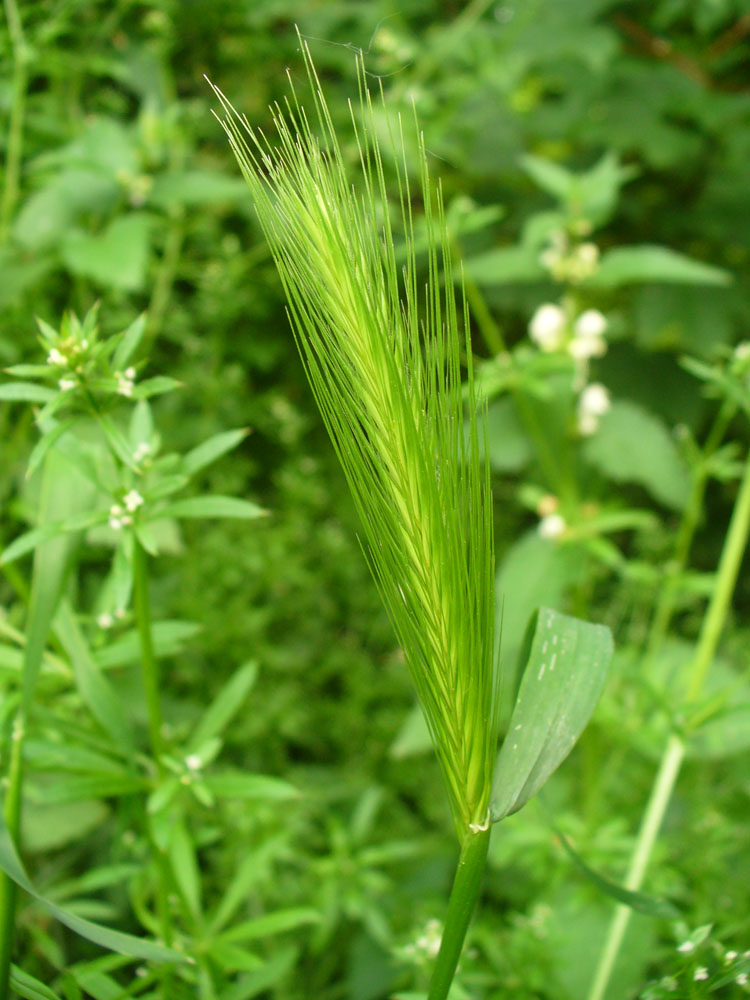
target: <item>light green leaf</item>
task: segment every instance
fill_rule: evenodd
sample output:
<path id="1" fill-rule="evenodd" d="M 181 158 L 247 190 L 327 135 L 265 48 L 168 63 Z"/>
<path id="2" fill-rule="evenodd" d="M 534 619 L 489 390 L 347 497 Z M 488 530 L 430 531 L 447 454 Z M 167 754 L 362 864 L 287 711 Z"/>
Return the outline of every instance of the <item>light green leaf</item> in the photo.
<path id="1" fill-rule="evenodd" d="M 268 960 L 262 968 L 241 977 L 234 986 L 224 992 L 221 1000 L 249 1000 L 265 992 L 286 976 L 295 965 L 298 949 L 293 946 L 275 950 L 272 958 Z"/>
<path id="2" fill-rule="evenodd" d="M 257 662 L 251 661 L 238 668 L 226 684 L 221 689 L 211 704 L 202 714 L 199 722 L 192 735 L 187 748 L 189 752 L 194 752 L 211 739 L 221 734 L 233 717 L 243 706 L 245 700 L 256 680 L 258 672 Z"/>
<path id="3" fill-rule="evenodd" d="M 657 501 L 675 510 L 683 510 L 690 490 L 690 478 L 687 466 L 682 459 L 670 434 L 660 419 L 631 400 L 616 400 L 601 420 L 598 430 L 584 443 L 583 452 L 586 459 L 608 478 L 616 482 L 635 482 L 646 488 Z"/>
<path id="4" fill-rule="evenodd" d="M 92 235 L 76 230 L 70 232 L 62 242 L 61 253 L 64 263 L 75 274 L 88 278 L 109 287 L 131 291 L 136 291 L 142 288 L 145 281 L 151 224 L 150 218 L 143 213 L 117 217 L 101 234 Z"/>
<path id="5" fill-rule="evenodd" d="M 177 501 L 160 510 L 156 516 L 160 518 L 166 517 L 175 518 L 225 518 L 252 519 L 267 516 L 268 512 L 252 502 L 228 496 L 213 495 L 191 498 Z"/>
<path id="6" fill-rule="evenodd" d="M 545 279 L 547 275 L 539 260 L 539 250 L 531 247 L 523 246 L 511 246 L 498 248 L 469 258 L 464 262 L 465 272 L 478 284 L 484 286 L 493 286 L 514 283 L 537 282 Z"/>
<path id="7" fill-rule="evenodd" d="M 616 288 L 633 283 L 671 283 L 705 285 L 728 285 L 732 280 L 728 272 L 695 260 L 666 247 L 645 244 L 614 248 L 603 254 L 597 272 L 586 281 L 587 285 L 598 288 Z"/>
<path id="8" fill-rule="evenodd" d="M 106 949 L 128 956 L 156 962 L 179 962 L 192 961 L 178 952 L 147 940 L 107 928 L 73 914 L 44 897 L 35 889 L 23 867 L 8 832 L 4 819 L 0 815 L 0 868 L 18 885 L 59 921 L 81 936 Z"/>
<path id="9" fill-rule="evenodd" d="M 102 674 L 100 666 L 93 657 L 68 601 L 62 600 L 53 624 L 54 630 L 71 662 L 80 696 L 105 731 L 111 736 L 114 746 L 123 754 L 132 758 L 136 751 L 132 729 L 124 712 L 122 700 L 118 697 L 107 678 Z"/>
<path id="10" fill-rule="evenodd" d="M 320 913 L 314 909 L 298 907 L 279 910 L 270 913 L 235 925 L 220 936 L 222 940 L 231 942 L 264 939 L 272 935 L 285 932 L 301 926 L 319 923 L 321 919 Z"/>
<path id="11" fill-rule="evenodd" d="M 284 780 L 264 775 L 247 774 L 242 772 L 225 772 L 206 775 L 202 780 L 212 793 L 221 798 L 254 799 L 269 801 L 285 801 L 299 797 L 299 793 L 296 788 Z"/>
<path id="12" fill-rule="evenodd" d="M 14 964 L 11 968 L 10 984 L 12 989 L 24 1000 L 62 1000 L 59 996 L 38 980 Z"/>
<path id="13" fill-rule="evenodd" d="M 176 654 L 201 631 L 201 626 L 195 623 L 177 620 L 166 620 L 152 624 L 152 636 L 155 655 L 159 658 Z M 126 666 L 140 662 L 140 647 L 137 630 L 130 630 L 101 650 L 96 651 L 94 658 L 101 668 L 108 668 Z"/>
<path id="14" fill-rule="evenodd" d="M 146 328 L 146 314 L 142 312 L 121 335 L 112 360 L 113 370 L 120 371 L 125 368 L 138 347 Z"/>
<path id="15" fill-rule="evenodd" d="M 58 395 L 57 390 L 48 387 L 26 382 L 11 382 L 0 384 L 0 401 L 20 401 L 38 403 L 47 403 Z"/>
<path id="16" fill-rule="evenodd" d="M 30 477 L 42 463 L 50 449 L 57 443 L 58 439 L 75 425 L 75 420 L 71 419 L 63 422 L 56 425 L 49 431 L 42 436 L 33 448 L 28 460 L 26 472 L 26 478 Z"/>
<path id="17" fill-rule="evenodd" d="M 521 808 L 539 789 L 570 752 L 590 717 L 602 691 L 613 651 L 612 636 L 607 627 L 582 621 L 547 608 L 540 608 L 531 620 L 527 634 L 530 652 L 507 734 L 499 754 L 492 789 L 490 815 L 493 822 L 500 820 Z"/>
<path id="18" fill-rule="evenodd" d="M 242 428 L 216 434 L 186 454 L 183 459 L 182 466 L 186 475 L 191 476 L 217 459 L 222 455 L 238 446 L 249 433 L 249 429 Z"/>
<path id="19" fill-rule="evenodd" d="M 165 173 L 158 176 L 149 194 L 149 202 L 168 209 L 178 205 L 198 206 L 220 202 L 234 202 L 248 200 L 247 186 L 240 180 L 217 171 L 201 170 Z"/>
<path id="20" fill-rule="evenodd" d="M 191 915 L 194 920 L 200 921 L 202 917 L 201 890 L 201 883 L 194 845 L 183 821 L 179 820 L 171 823 L 170 837 L 168 851 L 171 866 L 177 885 Z"/>
<path id="21" fill-rule="evenodd" d="M 184 384 L 177 380 L 167 376 L 156 376 L 137 383 L 132 393 L 132 398 L 142 400 L 173 391 L 181 387 Z"/>

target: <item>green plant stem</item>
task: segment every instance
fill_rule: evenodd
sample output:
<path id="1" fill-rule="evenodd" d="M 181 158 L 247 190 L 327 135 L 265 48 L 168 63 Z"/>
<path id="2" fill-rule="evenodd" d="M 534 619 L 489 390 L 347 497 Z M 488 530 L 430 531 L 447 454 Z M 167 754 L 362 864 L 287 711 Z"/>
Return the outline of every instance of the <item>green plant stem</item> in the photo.
<path id="1" fill-rule="evenodd" d="M 489 844 L 491 828 L 475 832 L 468 830 L 463 843 L 449 901 L 447 915 L 439 952 L 433 972 L 427 1000 L 444 1000 L 448 995 L 456 970 L 469 924 L 479 892 Z"/>
<path id="2" fill-rule="evenodd" d="M 6 243 L 13 214 L 18 197 L 23 140 L 23 132 L 28 76 L 27 68 L 28 60 L 19 10 L 15 0 L 5 0 L 4 4 L 12 50 L 13 64 L 10 116 L 7 139 L 5 166 L 5 177 L 0 208 L 0 243 Z"/>
<path id="3" fill-rule="evenodd" d="M 729 609 L 732 595 L 750 531 L 750 455 L 748 457 L 719 562 L 714 591 L 703 621 L 696 651 L 690 670 L 685 700 L 688 705 L 699 697 L 716 650 Z M 681 736 L 673 734 L 667 743 L 643 819 L 625 881 L 625 888 L 639 890 L 686 752 L 686 742 Z M 630 918 L 630 908 L 619 906 L 613 917 L 588 1000 L 603 1000 Z"/>
<path id="4" fill-rule="evenodd" d="M 23 771 L 22 751 L 25 722 L 25 711 L 22 705 L 18 710 L 13 724 L 6 792 L 3 805 L 4 820 L 13 843 L 17 845 L 20 835 L 20 829 Z M 6 997 L 8 993 L 14 938 L 16 905 L 18 890 L 16 883 L 3 873 L 0 877 L 0 997 Z"/>
<path id="5" fill-rule="evenodd" d="M 134 609 L 140 644 L 142 680 L 146 699 L 150 744 L 159 774 L 163 772 L 161 757 L 164 751 L 163 720 L 159 691 L 159 680 L 158 665 L 154 654 L 149 597 L 147 555 L 139 540 L 134 537 L 133 550 L 133 593 Z"/>

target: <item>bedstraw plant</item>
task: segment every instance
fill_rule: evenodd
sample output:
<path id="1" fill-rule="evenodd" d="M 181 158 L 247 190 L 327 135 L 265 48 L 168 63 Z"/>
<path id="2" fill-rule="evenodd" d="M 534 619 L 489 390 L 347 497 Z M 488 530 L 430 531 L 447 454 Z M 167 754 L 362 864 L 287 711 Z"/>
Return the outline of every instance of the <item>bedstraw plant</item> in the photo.
<path id="1" fill-rule="evenodd" d="M 379 140 L 388 109 L 371 96 L 362 59 L 358 60 L 359 102 L 350 106 L 356 152 L 353 171 L 340 143 L 307 48 L 301 44 L 313 98 L 310 114 L 294 94 L 285 106 L 272 109 L 276 135 L 273 143 L 241 117 L 218 89 L 224 127 L 254 198 L 257 214 L 271 248 L 287 298 L 289 315 L 313 392 L 348 481 L 362 523 L 364 552 L 401 645 L 442 770 L 461 851 L 429 994 L 430 1000 L 447 997 L 479 889 L 492 824 L 520 808 L 568 753 L 592 711 L 602 687 L 611 651 L 609 631 L 544 609 L 532 618 L 526 648 L 529 658 L 499 758 L 500 689 L 507 672 L 500 669 L 495 632 L 493 521 L 484 409 L 473 380 L 471 332 L 459 276 L 454 275 L 440 187 L 432 188 L 424 136 L 398 118 L 386 127 L 386 141 Z M 416 181 L 407 150 L 416 148 Z M 467 379 L 462 388 L 461 361 L 465 356 Z M 395 208 L 389 199 L 392 178 Z"/>

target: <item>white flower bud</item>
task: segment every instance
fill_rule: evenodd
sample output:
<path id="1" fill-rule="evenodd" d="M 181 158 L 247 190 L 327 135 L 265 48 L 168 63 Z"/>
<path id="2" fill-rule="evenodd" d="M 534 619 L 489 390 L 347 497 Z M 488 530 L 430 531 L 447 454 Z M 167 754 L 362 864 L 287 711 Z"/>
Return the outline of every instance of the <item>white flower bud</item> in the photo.
<path id="1" fill-rule="evenodd" d="M 128 512 L 132 513 L 138 509 L 144 502 L 143 498 L 137 490 L 133 489 L 123 497 L 123 502 Z"/>
<path id="2" fill-rule="evenodd" d="M 574 326 L 575 336 L 583 338 L 598 338 L 602 337 L 607 328 L 608 324 L 606 318 L 599 310 L 594 309 L 590 309 L 583 312 L 577 319 Z"/>
<path id="3" fill-rule="evenodd" d="M 559 514 L 550 514 L 542 518 L 538 526 L 538 532 L 541 537 L 547 539 L 556 539 L 562 536 L 567 527 L 565 519 Z"/>
<path id="4" fill-rule="evenodd" d="M 529 325 L 529 333 L 532 340 L 545 352 L 551 352 L 557 350 L 562 346 L 567 322 L 566 314 L 560 306 L 548 303 L 539 307 L 534 314 Z"/>
<path id="5" fill-rule="evenodd" d="M 76 388 L 76 380 L 67 378 L 63 378 L 59 380 L 58 385 L 61 391 L 67 391 Z"/>
<path id="6" fill-rule="evenodd" d="M 68 364 L 68 359 L 56 348 L 52 348 L 47 357 L 47 363 L 53 365 L 64 366 Z"/>

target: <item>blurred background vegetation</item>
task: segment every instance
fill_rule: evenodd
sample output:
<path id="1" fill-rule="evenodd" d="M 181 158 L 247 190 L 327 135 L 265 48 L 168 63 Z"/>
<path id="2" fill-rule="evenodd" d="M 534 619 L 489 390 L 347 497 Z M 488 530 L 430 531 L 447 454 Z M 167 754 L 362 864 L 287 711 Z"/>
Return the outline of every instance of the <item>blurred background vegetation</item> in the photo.
<path id="1" fill-rule="evenodd" d="M 728 284 L 644 274 L 586 293 L 610 319 L 610 350 L 594 362 L 596 378 L 617 398 L 636 402 L 670 431 L 678 424 L 700 440 L 713 408 L 678 361 L 684 353 L 709 361 L 747 335 L 750 318 L 750 4 L 745 0 L 508 0 L 497 2 L 266 0 L 24 0 L 6 0 L 6 23 L 0 34 L 3 181 L 0 211 L 0 366 L 36 359 L 34 314 L 55 325 L 66 308 L 82 313 L 100 299 L 104 331 L 119 330 L 146 309 L 151 370 L 177 377 L 185 388 L 154 402 L 160 432 L 179 450 L 229 427 L 253 429 L 238 451 L 205 473 L 212 492 L 255 498 L 273 514 L 263 523 L 219 522 L 183 532 L 178 554 L 160 560 L 151 591 L 158 616 L 201 625 L 164 663 L 166 717 L 175 728 L 189 724 L 243 660 L 257 659 L 260 679 L 228 733 L 226 754 L 238 767 L 285 777 L 305 791 L 300 801 L 283 805 L 224 804 L 221 819 L 194 806 L 197 853 L 209 904 L 246 868 L 240 914 L 257 915 L 281 905 L 313 907 L 320 921 L 259 945 L 266 969 L 240 996 L 372 1000 L 413 982 L 430 951 L 429 920 L 442 914 L 453 858 L 450 823 L 439 777 L 414 718 L 408 678 L 358 547 L 355 520 L 339 469 L 311 399 L 284 312 L 282 294 L 247 192 L 212 110 L 206 73 L 256 125 L 302 71 L 294 25 L 309 44 L 335 115 L 344 124 L 356 84 L 352 49 L 364 49 L 367 67 L 397 110 L 415 103 L 476 295 L 508 348 L 521 342 L 535 308 L 560 292 L 523 252 L 525 225 L 553 206 L 522 161 L 527 155 L 583 173 L 611 154 L 624 166 L 597 221 L 600 249 L 657 243 L 732 275 Z M 580 1000 L 590 980 L 610 906 L 570 866 L 541 813 L 529 807 L 495 837 L 484 904 L 463 969 L 465 996 Z M 632 658 L 621 669 L 581 747 L 551 785 L 550 801 L 588 863 L 621 878 L 667 727 L 651 720 L 651 704 Z M 713 923 L 720 940 L 750 947 L 747 769 L 716 751 L 691 768 L 657 854 L 649 888 L 678 900 L 689 927 Z M 498 559 L 505 588 L 612 623 L 624 652 L 642 642 L 658 578 L 645 572 L 616 579 L 587 552 L 541 544 L 519 483 L 535 476 L 532 460 L 504 451 L 507 415 L 499 412 L 493 434 Z M 31 802 L 26 814 L 27 841 L 39 882 L 53 887 L 66 875 L 109 860 L 139 860 L 124 802 L 93 799 L 59 806 Z M 35 431 L 31 414 L 5 404 L 0 411 L 0 549 L 24 528 L 30 509 L 22 478 Z M 635 565 L 659 567 L 680 502 L 673 489 L 637 472 L 609 488 L 657 512 L 660 524 L 617 539 Z M 671 933 L 650 917 L 634 920 L 610 997 L 636 996 L 649 978 L 671 970 L 677 961 Z M 87 945 L 31 915 L 22 963 L 43 981 L 95 953 Z M 732 501 L 732 485 L 712 484 L 694 555 L 697 570 L 715 568 Z M 706 594 L 698 585 L 680 604 L 672 667 L 695 636 Z M 726 669 L 746 659 L 750 584 L 741 580 Z M 79 607 L 92 604 L 104 564 L 89 554 L 80 577 Z M 99 915 L 128 924 L 128 903 L 113 892 Z M 508 608 L 509 653 L 521 633 Z M 0 577 L 0 604 L 10 604 L 14 590 Z M 488 359 L 492 350 L 477 337 L 477 354 Z"/>

